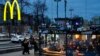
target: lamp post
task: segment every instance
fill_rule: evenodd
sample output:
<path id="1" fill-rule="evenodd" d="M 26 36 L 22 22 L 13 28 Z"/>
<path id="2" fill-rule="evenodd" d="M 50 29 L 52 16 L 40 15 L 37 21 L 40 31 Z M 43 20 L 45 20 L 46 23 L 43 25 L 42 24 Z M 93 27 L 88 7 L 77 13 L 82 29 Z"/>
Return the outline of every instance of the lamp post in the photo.
<path id="1" fill-rule="evenodd" d="M 70 14 L 71 19 L 73 17 L 73 13 L 74 9 L 71 8 L 70 10 L 69 8 Z"/>
<path id="2" fill-rule="evenodd" d="M 45 23 L 44 14 L 46 2 L 46 0 L 44 0 L 43 5 L 43 9 L 42 14 L 43 22 L 41 23 Z"/>
<path id="3" fill-rule="evenodd" d="M 57 14 L 59 14 L 58 11 L 59 6 L 58 5 L 61 0 L 55 0 L 53 1 L 57 2 L 57 11 L 56 9 L 57 13 L 56 11 L 57 16 L 57 20 L 59 15 Z M 53 42 L 56 42 L 56 32 L 54 35 L 55 41 Z"/>
<path id="4" fill-rule="evenodd" d="M 67 36 L 68 34 L 66 30 L 66 39 L 64 40 L 66 41 L 65 44 L 66 49 L 65 47 L 66 52 L 66 56 L 67 56 L 67 44 L 68 40 Z M 66 9 L 67 5 L 67 0 L 64 0 L 64 4 L 65 12 L 65 20 L 66 18 L 66 11 L 67 7 Z"/>
<path id="5" fill-rule="evenodd" d="M 64 0 L 64 4 L 65 8 L 64 6 L 65 10 L 65 19 L 66 17 L 66 12 L 67 0 Z"/>
<path id="6" fill-rule="evenodd" d="M 40 29 L 39 31 L 39 56 L 43 55 L 42 54 L 41 47 L 41 35 L 42 31 Z"/>
<path id="7" fill-rule="evenodd" d="M 53 1 L 57 2 L 57 11 L 56 9 L 57 13 L 56 11 L 57 15 L 57 19 L 58 17 L 58 13 L 59 15 L 58 10 L 58 6 L 59 8 L 58 3 L 62 0 L 55 0 Z"/>

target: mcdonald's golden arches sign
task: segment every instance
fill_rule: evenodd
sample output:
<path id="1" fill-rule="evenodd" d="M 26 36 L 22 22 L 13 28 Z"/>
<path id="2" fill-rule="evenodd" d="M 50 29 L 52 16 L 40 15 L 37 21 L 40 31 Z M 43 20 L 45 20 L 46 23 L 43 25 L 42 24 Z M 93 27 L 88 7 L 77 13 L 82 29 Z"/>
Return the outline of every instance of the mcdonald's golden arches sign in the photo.
<path id="1" fill-rule="evenodd" d="M 7 16 L 6 18 L 7 14 L 7 6 L 9 6 L 10 10 L 10 19 L 13 19 L 14 17 L 14 8 L 15 4 L 17 8 L 18 20 L 19 22 L 21 19 L 21 14 L 19 5 L 17 0 L 14 0 L 11 5 L 10 1 L 7 1 L 4 8 L 4 16 L 3 20 L 6 21 L 7 19 L 6 20 Z"/>

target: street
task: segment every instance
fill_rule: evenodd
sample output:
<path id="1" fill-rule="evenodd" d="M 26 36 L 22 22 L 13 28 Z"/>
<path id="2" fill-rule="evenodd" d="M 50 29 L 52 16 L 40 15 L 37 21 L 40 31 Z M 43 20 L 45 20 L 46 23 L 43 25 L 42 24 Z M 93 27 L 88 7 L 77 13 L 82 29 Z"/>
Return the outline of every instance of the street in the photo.
<path id="1" fill-rule="evenodd" d="M 0 56 L 100 56 L 100 10 L 99 5 L 100 0 L 90 0 L 92 1 L 86 0 L 82 1 L 78 0 L 0 0 Z"/>
<path id="2" fill-rule="evenodd" d="M 12 42 L 10 41 L 0 41 L 0 45 L 4 44 L 8 44 Z"/>
<path id="3" fill-rule="evenodd" d="M 15 43 L 17 44 L 13 43 L 9 42 L 9 43 L 0 44 L 0 54 L 10 53 L 16 51 L 20 51 L 21 49 L 21 44 Z"/>
<path id="4" fill-rule="evenodd" d="M 30 56 L 34 56 L 34 50 L 30 50 L 30 54 L 27 54 L 23 55 L 22 52 L 22 51 L 15 52 L 3 54 L 0 54 L 0 56 Z"/>
<path id="5" fill-rule="evenodd" d="M 0 44 L 0 50 L 3 49 L 13 47 L 18 46 L 22 46 L 19 44 L 17 44 L 9 42 L 9 43 L 4 44 Z"/>

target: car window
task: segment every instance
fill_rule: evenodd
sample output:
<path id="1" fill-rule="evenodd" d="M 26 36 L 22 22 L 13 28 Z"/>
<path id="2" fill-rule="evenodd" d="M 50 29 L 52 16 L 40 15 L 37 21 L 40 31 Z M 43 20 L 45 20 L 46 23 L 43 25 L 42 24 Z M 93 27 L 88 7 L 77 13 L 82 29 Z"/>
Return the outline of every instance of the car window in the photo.
<path id="1" fill-rule="evenodd" d="M 23 38 L 23 36 L 19 36 L 19 38 Z"/>

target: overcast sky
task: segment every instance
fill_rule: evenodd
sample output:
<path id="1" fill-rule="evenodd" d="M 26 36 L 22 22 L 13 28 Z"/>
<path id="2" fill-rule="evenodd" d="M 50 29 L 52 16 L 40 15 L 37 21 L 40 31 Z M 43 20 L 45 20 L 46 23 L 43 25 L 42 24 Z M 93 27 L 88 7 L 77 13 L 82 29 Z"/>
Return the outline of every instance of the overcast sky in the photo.
<path id="1" fill-rule="evenodd" d="M 78 15 L 84 17 L 86 19 L 91 19 L 91 17 L 95 16 L 99 16 L 100 14 L 100 0 L 66 0 L 68 1 L 67 6 L 67 16 L 70 17 L 70 13 L 69 9 L 71 8 L 74 9 L 73 14 L 73 16 Z M 55 0 L 47 0 L 48 12 L 47 11 L 48 16 L 52 17 L 56 17 L 56 2 L 53 1 Z M 60 1 L 62 2 L 59 2 L 59 17 L 64 17 L 64 0 Z M 86 1 L 87 1 L 87 2 L 86 3 Z M 87 8 L 87 9 L 86 10 L 86 8 Z M 87 11 L 87 12 L 86 13 L 86 11 Z"/>

